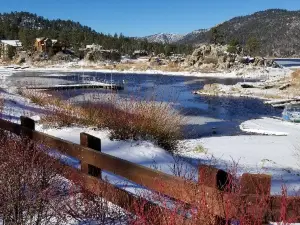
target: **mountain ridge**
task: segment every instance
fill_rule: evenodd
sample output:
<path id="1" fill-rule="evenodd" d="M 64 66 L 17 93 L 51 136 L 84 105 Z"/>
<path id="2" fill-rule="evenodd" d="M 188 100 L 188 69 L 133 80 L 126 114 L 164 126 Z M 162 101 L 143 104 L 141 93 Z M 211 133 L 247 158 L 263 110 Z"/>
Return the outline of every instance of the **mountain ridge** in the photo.
<path id="1" fill-rule="evenodd" d="M 293 56 L 298 57 L 300 56 L 300 46 L 299 42 L 300 36 L 300 10 L 272 9 L 267 9 L 269 10 L 260 11 L 244 16 L 238 16 L 218 24 L 214 27 L 223 37 L 222 44 L 228 44 L 233 40 L 237 40 L 244 48 L 250 38 L 254 38 L 258 40 L 259 44 L 259 49 L 257 54 L 265 56 L 282 57 L 289 57 Z M 187 44 L 195 46 L 212 42 L 211 41 L 212 33 L 212 28 L 210 29 L 201 29 L 188 33 L 178 40 L 173 42 L 173 44 Z M 148 41 L 152 41 L 148 39 Z"/>

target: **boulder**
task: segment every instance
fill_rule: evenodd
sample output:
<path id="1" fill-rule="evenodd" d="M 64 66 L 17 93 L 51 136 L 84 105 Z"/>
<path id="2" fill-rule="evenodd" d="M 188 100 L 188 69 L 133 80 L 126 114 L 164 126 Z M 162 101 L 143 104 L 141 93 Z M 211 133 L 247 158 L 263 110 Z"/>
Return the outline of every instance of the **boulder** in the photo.
<path id="1" fill-rule="evenodd" d="M 218 63 L 221 64 L 225 63 L 227 60 L 227 55 L 222 55 L 224 56 L 220 56 L 218 59 Z"/>
<path id="2" fill-rule="evenodd" d="M 216 57 L 205 57 L 203 61 L 203 64 L 216 64 L 214 65 L 218 64 L 218 58 Z"/>
<path id="3" fill-rule="evenodd" d="M 204 64 L 203 63 L 202 61 L 197 61 L 194 65 L 194 67 L 198 68 L 199 67 Z"/>
<path id="4" fill-rule="evenodd" d="M 212 50 L 212 46 L 210 45 L 203 45 L 201 48 L 204 56 L 207 56 L 211 54 Z"/>

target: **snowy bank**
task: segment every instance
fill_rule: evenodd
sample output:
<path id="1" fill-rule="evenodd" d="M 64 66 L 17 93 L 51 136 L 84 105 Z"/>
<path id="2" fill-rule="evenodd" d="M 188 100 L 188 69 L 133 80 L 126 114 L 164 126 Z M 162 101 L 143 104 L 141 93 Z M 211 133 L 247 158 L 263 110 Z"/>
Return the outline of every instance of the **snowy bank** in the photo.
<path id="1" fill-rule="evenodd" d="M 300 154 L 299 132 L 300 126 L 275 119 L 267 118 L 260 118 L 262 119 L 246 121 L 240 125 L 242 130 L 261 133 L 268 130 L 269 134 L 281 132 L 287 136 L 266 136 L 259 135 L 225 136 L 186 140 L 180 141 L 180 153 L 184 167 L 193 172 L 199 164 L 205 164 L 212 165 L 225 170 L 232 169 L 232 162 L 238 162 L 240 167 L 239 174 L 244 172 L 259 173 L 266 173 L 272 175 L 272 193 L 279 193 L 281 188 L 282 182 L 288 184 L 290 193 L 296 193 L 292 190 L 300 188 L 300 158 L 297 158 Z M 144 166 L 155 168 L 167 173 L 172 174 L 172 169 L 179 161 L 166 151 L 156 146 L 149 142 L 141 141 L 118 141 L 110 140 L 108 136 L 108 131 L 89 128 L 72 127 L 68 128 L 56 129 L 47 128 L 39 125 L 38 129 L 43 132 L 77 143 L 79 143 L 79 132 L 86 132 L 102 139 L 102 151 L 104 152 Z M 29 100 L 3 90 L 0 94 L 5 100 L 5 104 L 2 117 L 15 122 L 19 120 L 19 116 L 23 115 L 28 116 L 34 116 L 37 121 L 39 116 L 48 113 L 47 109 L 42 108 L 31 103 Z M 132 185 L 132 192 L 138 186 Z"/>
<path id="2" fill-rule="evenodd" d="M 157 70 L 150 70 L 152 69 L 144 70 L 136 70 L 132 69 L 126 70 L 113 70 L 97 68 L 82 67 L 76 66 L 76 67 L 72 64 L 60 64 L 62 65 L 57 65 L 45 67 L 32 67 L 24 69 L 8 69 L 4 67 L 0 67 L 0 72 L 3 71 L 18 72 L 22 71 L 35 72 L 57 72 L 55 73 L 64 72 L 75 72 L 79 73 L 96 72 L 102 73 L 125 74 L 138 74 L 142 75 L 144 74 L 149 75 L 153 74 L 154 75 L 158 74 L 160 75 L 179 76 L 183 76 L 215 78 L 231 78 L 254 79 L 265 79 L 275 77 L 281 77 L 285 74 L 289 73 L 290 70 L 285 68 L 256 68 L 251 66 L 240 69 L 229 71 L 200 72 L 187 71 L 173 72 L 169 72 Z"/>

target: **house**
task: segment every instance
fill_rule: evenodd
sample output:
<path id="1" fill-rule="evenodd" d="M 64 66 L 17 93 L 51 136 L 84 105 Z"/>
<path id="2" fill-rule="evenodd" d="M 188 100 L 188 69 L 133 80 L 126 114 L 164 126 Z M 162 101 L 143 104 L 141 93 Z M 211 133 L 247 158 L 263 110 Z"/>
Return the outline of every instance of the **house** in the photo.
<path id="1" fill-rule="evenodd" d="M 59 52 L 60 51 L 62 51 L 62 47 L 61 43 L 57 40 L 43 37 L 39 38 L 36 38 L 34 46 L 35 51 L 43 53 L 47 53 L 48 54 L 50 53 L 55 54 Z"/>
<path id="2" fill-rule="evenodd" d="M 85 49 L 87 50 L 91 50 L 98 51 L 102 49 L 103 47 L 100 45 L 96 44 L 92 43 L 94 44 L 88 45 L 87 44 Z"/>
<path id="3" fill-rule="evenodd" d="M 1 55 L 1 59 L 6 60 L 11 60 L 16 54 L 16 53 L 22 49 L 22 43 L 18 40 L 1 40 L 0 45 Z"/>

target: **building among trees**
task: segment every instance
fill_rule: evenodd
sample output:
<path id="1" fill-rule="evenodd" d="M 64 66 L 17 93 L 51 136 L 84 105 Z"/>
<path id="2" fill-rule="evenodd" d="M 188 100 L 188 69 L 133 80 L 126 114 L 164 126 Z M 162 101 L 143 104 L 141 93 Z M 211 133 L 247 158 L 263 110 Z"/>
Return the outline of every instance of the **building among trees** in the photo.
<path id="1" fill-rule="evenodd" d="M 22 50 L 22 42 L 18 40 L 1 40 L 0 45 L 0 49 L 1 59 L 4 60 L 10 60 L 15 56 L 18 51 Z"/>
<path id="2" fill-rule="evenodd" d="M 52 39 L 43 37 L 39 38 L 36 38 L 34 46 L 34 49 L 35 51 L 49 54 L 55 54 L 61 51 L 62 51 L 62 44 L 57 40 Z"/>

